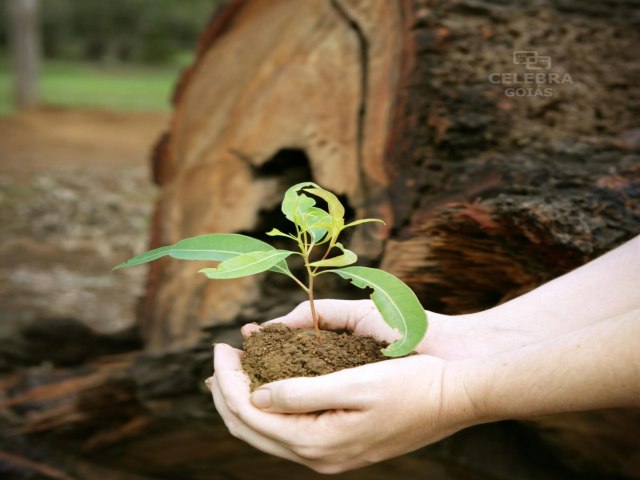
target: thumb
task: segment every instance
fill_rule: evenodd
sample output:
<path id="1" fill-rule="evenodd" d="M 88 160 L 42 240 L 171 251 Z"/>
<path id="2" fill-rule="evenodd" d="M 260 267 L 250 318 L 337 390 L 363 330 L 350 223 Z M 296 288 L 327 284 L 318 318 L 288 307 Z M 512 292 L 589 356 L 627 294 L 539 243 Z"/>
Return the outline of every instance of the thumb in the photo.
<path id="1" fill-rule="evenodd" d="M 315 308 L 319 318 L 319 323 L 321 328 L 329 330 L 338 330 L 345 329 L 353 331 L 361 319 L 368 313 L 375 308 L 370 300 L 361 300 L 357 301 L 351 300 L 322 299 L 315 301 Z M 313 324 L 310 305 L 308 301 L 304 301 L 285 316 L 268 321 L 264 324 L 275 323 L 282 323 L 292 328 L 311 328 Z"/>
<path id="2" fill-rule="evenodd" d="M 251 401 L 254 406 L 269 412 L 280 413 L 308 413 L 339 409 L 344 410 L 360 410 L 365 408 L 369 403 L 367 399 L 370 388 L 352 372 L 360 367 L 350 369 L 316 377 L 301 377 L 273 382 L 257 389 L 251 396 Z"/>

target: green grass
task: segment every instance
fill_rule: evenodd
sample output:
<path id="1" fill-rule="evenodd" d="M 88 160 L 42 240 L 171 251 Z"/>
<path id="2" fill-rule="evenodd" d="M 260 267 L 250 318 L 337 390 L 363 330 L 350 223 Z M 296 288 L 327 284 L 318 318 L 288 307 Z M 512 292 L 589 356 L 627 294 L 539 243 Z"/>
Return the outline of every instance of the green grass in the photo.
<path id="1" fill-rule="evenodd" d="M 40 82 L 43 102 L 46 105 L 79 108 L 101 108 L 109 110 L 164 111 L 170 109 L 170 95 L 179 74 L 180 68 L 160 67 L 156 68 L 148 67 L 121 66 L 109 67 L 98 65 L 79 63 L 48 61 L 44 63 Z M 12 113 L 11 94 L 11 76 L 6 62 L 0 62 L 0 116 Z"/>

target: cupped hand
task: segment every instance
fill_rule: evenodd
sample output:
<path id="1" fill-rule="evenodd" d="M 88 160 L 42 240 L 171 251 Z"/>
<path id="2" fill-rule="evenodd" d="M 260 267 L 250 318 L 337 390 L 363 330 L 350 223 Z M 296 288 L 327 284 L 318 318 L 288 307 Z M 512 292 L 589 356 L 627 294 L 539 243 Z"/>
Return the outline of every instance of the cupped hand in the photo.
<path id="1" fill-rule="evenodd" d="M 250 394 L 248 380 L 242 370 L 240 360 L 242 352 L 224 344 L 218 344 L 215 349 L 215 374 L 210 385 L 216 407 L 233 435 L 268 453 L 295 461 L 323 473 L 335 473 L 360 467 L 408 452 L 438 440 L 472 424 L 474 412 L 462 391 L 459 380 L 447 373 L 447 361 L 426 355 L 418 355 L 371 364 L 313 378 L 296 378 L 270 383 Z M 358 325 L 370 335 L 372 327 L 361 322 L 368 310 L 364 309 L 350 319 L 355 332 Z"/>
<path id="2" fill-rule="evenodd" d="M 328 299 L 315 301 L 315 306 L 319 319 L 320 328 L 328 330 L 347 330 L 358 336 L 371 336 L 379 340 L 391 343 L 399 338 L 400 334 L 385 323 L 376 307 L 371 300 L 341 300 Z M 427 335 L 416 349 L 417 352 L 434 356 L 444 359 L 454 359 L 465 358 L 476 355 L 478 344 L 471 340 L 472 322 L 471 317 L 462 315 L 454 317 L 427 311 L 429 324 Z M 310 311 L 309 302 L 303 302 L 288 314 L 284 316 L 262 324 L 267 325 L 271 323 L 282 323 L 293 328 L 313 328 L 313 323 Z M 247 324 L 240 329 L 245 337 L 261 327 L 256 324 Z"/>
<path id="3" fill-rule="evenodd" d="M 491 355 L 522 341 L 517 335 L 505 335 L 504 330 L 499 333 L 486 318 L 466 315 L 454 317 L 428 312 L 429 326 L 426 338 L 417 348 L 418 355 L 371 364 L 318 377 L 289 379 L 271 383 L 250 394 L 248 380 L 240 364 L 242 352 L 223 344 L 216 345 L 215 370 L 211 388 L 216 406 L 231 433 L 266 452 L 301 463 L 323 473 L 333 473 L 360 467 L 411 451 L 440 439 L 479 421 L 476 409 L 467 395 L 459 368 L 448 368 L 456 360 Z M 315 302 L 321 328 L 332 330 L 348 330 L 357 335 L 367 335 L 391 343 L 400 335 L 385 323 L 372 301 L 320 300 Z M 294 328 L 309 328 L 313 326 L 309 305 L 305 302 L 285 316 L 266 323 L 279 322 Z M 249 335 L 261 326 L 250 323 L 242 328 L 243 335 Z"/>

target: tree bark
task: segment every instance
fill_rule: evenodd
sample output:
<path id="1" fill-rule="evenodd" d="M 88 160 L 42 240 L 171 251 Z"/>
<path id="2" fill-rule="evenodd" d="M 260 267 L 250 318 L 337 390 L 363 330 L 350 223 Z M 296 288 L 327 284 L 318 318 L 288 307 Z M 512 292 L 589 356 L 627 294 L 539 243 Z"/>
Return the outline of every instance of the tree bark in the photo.
<path id="1" fill-rule="evenodd" d="M 597 6 L 569 0 L 503 4 L 486 1 L 285 1 L 234 1 L 204 35 L 198 59 L 177 91 L 174 124 L 154 159 L 156 177 L 164 192 L 156 212 L 153 247 L 199 233 L 241 231 L 256 235 L 271 227 L 283 189 L 296 181 L 312 179 L 343 196 L 355 217 L 374 216 L 386 220 L 386 227 L 371 226 L 351 239 L 351 245 L 365 261 L 379 265 L 410 283 L 427 309 L 458 314 L 487 308 L 525 292 L 596 257 L 640 233 L 638 110 L 633 107 L 640 98 L 639 69 L 633 46 L 639 42 L 638 14 L 630 3 L 603 2 Z M 291 306 L 289 288 L 256 278 L 227 284 L 205 281 L 193 275 L 194 265 L 168 261 L 153 268 L 142 316 L 148 348 L 161 350 L 195 342 L 211 326 L 268 318 Z M 596 448 L 559 434 L 559 444 L 579 453 L 580 459 L 627 474 L 636 468 L 617 443 L 613 454 L 609 434 L 599 439 L 594 421 L 589 431 Z M 517 51 L 548 59 L 545 66 L 523 64 L 516 56 Z M 326 296 L 344 295 L 342 285 L 329 285 Z M 558 425 L 553 419 L 540 424 Z"/>
<path id="2" fill-rule="evenodd" d="M 152 247 L 206 232 L 243 232 L 259 236 L 272 226 L 280 226 L 278 203 L 284 190 L 294 182 L 311 179 L 343 196 L 353 217 L 374 216 L 386 220 L 386 227 L 369 226 L 350 240 L 365 262 L 378 263 L 411 282 L 426 307 L 456 313 L 488 307 L 588 261 L 638 233 L 639 209 L 635 198 L 639 173 L 636 99 L 640 98 L 632 47 L 638 39 L 636 14 L 624 5 L 601 9 L 569 1 L 547 1 L 533 7 L 521 2 L 506 7 L 489 2 L 363 1 L 237 1 L 220 11 L 201 39 L 198 58 L 176 88 L 173 124 L 154 154 L 154 174 L 162 192 L 154 221 Z M 148 348 L 158 350 L 193 344 L 207 327 L 263 317 L 274 309 L 261 292 L 267 282 L 255 278 L 226 282 L 206 282 L 191 263 L 166 260 L 153 265 L 141 314 Z M 514 62 L 514 52 L 534 46 L 539 56 L 551 58 L 551 70 L 541 72 Z M 517 84 L 524 75 L 546 74 L 547 84 Z M 531 89 L 526 96 L 508 96 L 514 87 Z M 547 89 L 549 96 L 536 95 L 536 89 Z"/>
<path id="3" fill-rule="evenodd" d="M 640 233 L 640 130 L 638 66 L 634 48 L 640 39 L 638 1 L 587 3 L 577 0 L 543 0 L 535 3 L 470 0 L 233 0 L 217 12 L 201 37 L 196 61 L 183 75 L 174 95 L 175 109 L 170 129 L 156 145 L 152 171 L 161 191 L 152 223 L 152 248 L 209 232 L 241 232 L 260 237 L 272 227 L 286 229 L 279 216 L 279 202 L 285 189 L 297 181 L 313 180 L 340 195 L 351 217 L 380 217 L 386 226 L 370 225 L 347 240 L 365 264 L 378 265 L 406 280 L 427 308 L 454 314 L 488 308 L 579 266 Z M 50 452 L 52 439 L 65 439 L 80 452 L 71 459 L 54 450 L 59 465 L 82 463 L 161 478 L 215 478 L 216 472 L 249 475 L 244 446 L 229 439 L 200 382 L 210 373 L 210 342 L 237 340 L 237 326 L 247 321 L 264 321 L 288 310 L 305 296 L 273 275 L 222 282 L 207 281 L 196 273 L 201 265 L 164 259 L 150 265 L 147 292 L 140 304 L 140 323 L 146 349 L 126 355 L 101 357 L 86 366 L 48 371 L 33 369 L 3 379 L 8 393 L 3 405 L 9 427 L 22 441 L 11 454 L 29 454 L 28 444 Z M 364 478 L 392 478 L 401 468 L 409 479 L 430 472 L 446 478 L 580 478 L 605 478 L 609 473 L 637 479 L 640 467 L 636 434 L 640 421 L 637 411 L 617 410 L 544 418 L 525 425 L 508 423 L 469 430 L 449 442 L 368 471 Z M 318 296 L 351 298 L 360 294 L 337 282 L 322 285 Z M 251 457 L 264 472 L 280 464 L 268 456 Z M 517 83 L 540 72 L 547 84 Z M 481 453 L 488 444 L 504 456 Z M 314 478 L 302 470 L 295 470 L 295 478 Z"/>

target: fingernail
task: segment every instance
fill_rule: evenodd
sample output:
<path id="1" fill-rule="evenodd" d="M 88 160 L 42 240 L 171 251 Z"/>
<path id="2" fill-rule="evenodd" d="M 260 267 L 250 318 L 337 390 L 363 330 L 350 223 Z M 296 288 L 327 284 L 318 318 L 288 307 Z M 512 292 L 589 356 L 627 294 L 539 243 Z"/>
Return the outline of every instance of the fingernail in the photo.
<path id="1" fill-rule="evenodd" d="M 210 377 L 206 379 L 205 382 L 204 382 L 208 389 L 211 389 L 212 377 Z"/>
<path id="2" fill-rule="evenodd" d="M 263 408 L 268 408 L 272 406 L 270 390 L 266 389 L 260 389 L 256 391 L 251 395 L 251 401 L 255 407 L 265 409 Z"/>

